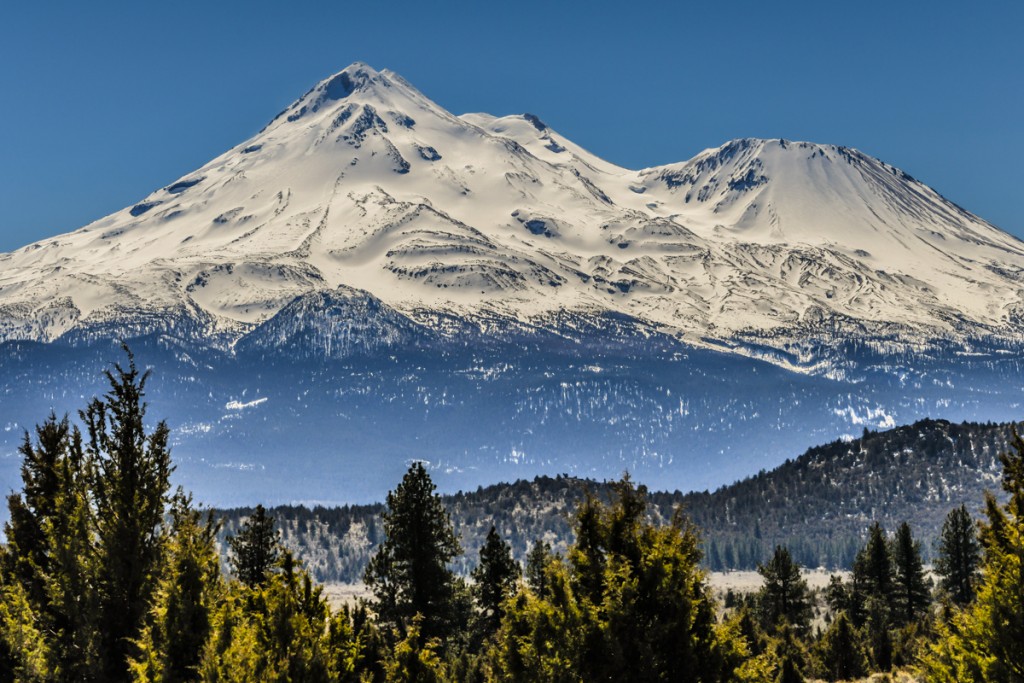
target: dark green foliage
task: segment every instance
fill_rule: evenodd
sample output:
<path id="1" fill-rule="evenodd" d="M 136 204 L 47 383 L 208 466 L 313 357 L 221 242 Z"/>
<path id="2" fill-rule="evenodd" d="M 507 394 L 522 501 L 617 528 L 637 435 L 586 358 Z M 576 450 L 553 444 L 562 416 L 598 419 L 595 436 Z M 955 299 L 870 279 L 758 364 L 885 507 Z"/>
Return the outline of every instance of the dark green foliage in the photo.
<path id="1" fill-rule="evenodd" d="M 114 372 L 105 372 L 111 389 L 103 398 L 94 398 L 80 415 L 86 427 L 86 454 L 92 465 L 92 489 L 97 541 L 98 583 L 97 625 L 100 636 L 100 669 L 102 677 L 108 681 L 128 680 L 128 657 L 134 653 L 133 643 L 139 636 L 157 584 L 160 558 L 163 550 L 162 523 L 169 497 L 171 465 L 166 424 L 160 421 L 152 432 L 147 433 L 144 424 L 146 407 L 142 400 L 147 374 L 140 374 L 130 353 L 128 369 L 116 364 Z"/>
<path id="2" fill-rule="evenodd" d="M 295 561 L 290 553 L 284 552 L 279 562 L 279 571 L 270 574 L 262 585 L 249 587 L 239 582 L 231 585 L 213 617 L 213 631 L 199 667 L 201 681 L 298 681 L 317 683 L 332 681 L 332 666 L 351 673 L 349 680 L 358 680 L 359 670 L 352 662 L 362 654 L 350 628 L 340 629 L 341 623 L 329 626 L 330 612 L 319 588 Z M 332 642 L 339 650 L 332 658 L 329 648 Z"/>
<path id="3" fill-rule="evenodd" d="M 545 570 L 552 558 L 551 545 L 545 541 L 534 541 L 526 560 L 525 581 L 534 593 L 543 597 L 547 591 Z"/>
<path id="4" fill-rule="evenodd" d="M 906 519 L 928 548 L 938 536 L 946 512 L 953 505 L 980 500 L 987 485 L 985 473 L 998 468 L 998 453 L 1006 447 L 1007 424 L 953 424 L 939 420 L 925 420 L 883 432 L 865 432 L 863 438 L 816 447 L 772 470 L 761 473 L 711 493 L 695 493 L 680 497 L 693 521 L 702 528 L 708 541 L 708 562 L 712 569 L 750 569 L 769 558 L 775 545 L 786 545 L 797 562 L 810 567 L 850 568 L 869 522 L 876 519 L 889 529 Z M 656 494 L 653 499 L 659 506 L 665 494 Z"/>
<path id="5" fill-rule="evenodd" d="M 167 550 L 154 608 L 147 626 L 139 642 L 140 655 L 131 663 L 135 679 L 177 683 L 199 680 L 199 666 L 203 651 L 212 631 L 212 618 L 217 600 L 222 590 L 219 559 L 215 541 L 217 526 L 211 513 L 204 514 L 193 508 L 191 498 L 179 490 L 172 501 Z"/>
<path id="6" fill-rule="evenodd" d="M 93 398 L 79 414 L 85 428 L 85 440 L 78 429 L 52 415 L 37 429 L 35 444 L 27 436 L 23 448 L 23 492 L 10 498 L 11 514 L 2 570 L 7 610 L 29 617 L 41 640 L 32 648 L 45 658 L 50 680 L 73 681 L 91 680 L 120 681 L 129 679 L 129 659 L 144 655 L 158 590 L 167 568 L 167 557 L 177 538 L 164 517 L 168 509 L 171 467 L 166 424 L 159 423 L 149 432 L 144 424 L 146 408 L 143 398 L 147 375 L 139 372 L 129 351 L 127 368 L 117 365 L 105 374 L 110 390 L 101 398 Z M 184 602 L 169 602 L 163 615 L 189 621 L 187 600 L 179 590 Z M 217 565 L 210 532 L 208 560 Z M 189 591 L 188 581 L 182 576 L 181 591 Z M 180 629 L 194 630 L 194 622 Z"/>
<path id="7" fill-rule="evenodd" d="M 426 640 L 422 637 L 420 625 L 423 616 L 417 615 L 406 630 L 406 635 L 389 654 L 385 662 L 385 683 L 442 683 L 448 679 L 445 673 L 445 667 L 439 656 L 440 643 L 436 640 Z"/>
<path id="8" fill-rule="evenodd" d="M 943 525 L 938 555 L 935 565 L 936 572 L 941 576 L 940 585 L 950 596 L 955 603 L 961 606 L 968 604 L 974 597 L 974 589 L 978 579 L 978 571 L 981 561 L 981 547 L 978 540 L 976 526 L 965 505 L 961 506 L 950 511 Z"/>
<path id="9" fill-rule="evenodd" d="M 847 584 L 835 577 L 824 592 L 829 628 L 820 636 L 808 633 L 814 597 L 799 574 L 800 550 L 779 546 L 759 568 L 765 585 L 757 595 L 729 595 L 720 616 L 700 565 L 703 547 L 695 527 L 668 506 L 679 494 L 651 495 L 628 478 L 586 490 L 578 480 L 544 478 L 447 498 L 448 509 L 421 463 L 414 464 L 388 499 L 379 523 L 362 518 L 355 507 L 311 512 L 292 507 L 283 522 L 288 534 L 322 537 L 332 524 L 345 527 L 343 547 L 363 553 L 382 540 L 365 575 L 376 597 L 376 615 L 361 603 L 332 613 L 320 589 L 290 551 L 279 552 L 275 522 L 261 505 L 233 525 L 231 562 L 239 581 L 221 577 L 217 525 L 182 493 L 169 497 L 168 429 L 162 424 L 147 432 L 142 397 L 145 380 L 129 354 L 129 368 L 107 373 L 111 391 L 81 412 L 87 435 L 51 414 L 21 448 L 23 489 L 9 498 L 11 516 L 0 552 L 0 681 L 296 681 L 323 682 L 446 681 L 798 681 L 813 673 L 834 681 L 916 664 L 923 649 L 922 672 L 936 681 L 1018 681 L 1023 679 L 1024 605 L 1024 440 L 1012 433 L 1013 452 L 1002 455 L 1004 499 L 988 498 L 982 537 L 986 560 L 975 598 L 963 610 L 944 600 L 942 615 L 930 609 L 920 547 L 904 522 L 889 542 L 879 521 L 870 526 L 864 546 L 853 545 L 853 579 Z M 950 513 L 941 551 L 944 577 L 960 566 L 970 590 L 975 572 L 969 560 L 973 530 L 965 507 Z M 767 514 L 744 541 L 721 536 L 708 552 L 752 559 L 772 536 L 778 519 Z M 467 568 L 448 510 L 465 519 L 478 556 L 471 587 L 452 570 Z M 556 538 L 555 544 L 533 542 L 523 584 L 514 558 L 527 556 L 527 538 Z M 859 447 L 869 460 L 880 447 L 869 433 Z M 544 512 L 524 513 L 523 500 L 546 500 Z M 551 512 L 574 527 L 559 536 Z M 736 527 L 740 504 L 728 508 Z"/>
<path id="10" fill-rule="evenodd" d="M 575 515 L 575 541 L 569 552 L 569 559 L 573 568 L 574 589 L 593 602 L 600 602 L 604 587 L 606 554 L 606 529 L 603 517 L 604 508 L 601 502 L 588 490 Z"/>
<path id="11" fill-rule="evenodd" d="M 613 484 L 615 494 L 610 507 L 588 495 L 576 516 L 577 542 L 570 549 L 568 562 L 554 558 L 544 566 L 546 595 L 540 597 L 531 590 L 522 591 L 511 603 L 499 637 L 499 662 L 504 678 L 520 681 L 620 680 L 646 681 L 682 679 L 696 681 L 718 680 L 724 675 L 725 659 L 716 628 L 714 608 L 699 565 L 699 541 L 694 530 L 678 514 L 669 525 L 654 525 L 647 517 L 646 491 L 626 479 Z"/>
<path id="12" fill-rule="evenodd" d="M 65 418 L 59 421 L 51 414 L 43 424 L 37 427 L 35 444 L 27 436 L 20 450 L 24 459 L 22 465 L 23 493 L 9 496 L 10 520 L 4 530 L 9 543 L 3 555 L 2 572 L 5 582 L 24 602 L 19 604 L 31 614 L 39 633 L 49 635 L 47 650 L 48 665 L 61 673 L 61 680 L 75 680 L 89 677 L 95 662 L 96 648 L 95 612 L 97 595 L 89 588 L 94 582 L 96 567 L 91 529 L 93 520 L 88 497 L 88 471 L 80 434 Z"/>
<path id="13" fill-rule="evenodd" d="M 855 629 L 845 613 L 840 613 L 834 620 L 817 645 L 816 650 L 821 670 L 820 675 L 829 681 L 854 679 L 864 676 L 867 671 L 866 660 Z"/>
<path id="14" fill-rule="evenodd" d="M 857 555 L 853 569 L 850 617 L 856 625 L 864 627 L 871 661 L 874 670 L 887 671 L 892 667 L 892 637 L 890 630 L 893 625 L 892 609 L 895 592 L 895 575 L 892 559 L 891 547 L 880 524 L 876 521 L 869 529 L 868 541 Z"/>
<path id="15" fill-rule="evenodd" d="M 228 544 L 231 550 L 230 562 L 233 573 L 243 584 L 252 587 L 263 585 L 279 559 L 280 551 L 279 535 L 274 526 L 274 518 L 267 513 L 263 505 L 259 504 L 237 534 L 228 538 Z"/>
<path id="16" fill-rule="evenodd" d="M 852 588 L 850 584 L 844 582 L 840 576 L 835 575 L 831 575 L 829 583 L 825 590 L 825 601 L 832 615 L 836 615 L 842 612 L 850 612 L 854 610 L 854 600 Z"/>
<path id="17" fill-rule="evenodd" d="M 984 556 L 982 575 L 974 602 L 961 612 L 955 613 L 951 623 L 942 630 L 924 663 L 929 679 L 936 681 L 995 681 L 1018 682 L 1024 679 L 1024 611 L 1024 476 L 1024 442 L 1014 428 L 1010 440 L 1012 450 L 999 456 L 1003 465 L 1002 485 L 1008 501 L 1001 506 L 991 494 L 986 496 L 986 523 L 982 529 Z"/>
<path id="18" fill-rule="evenodd" d="M 787 548 L 779 546 L 770 561 L 764 565 L 759 566 L 758 571 L 764 579 L 764 584 L 757 596 L 757 605 L 759 617 L 764 627 L 771 630 L 784 625 L 789 625 L 797 632 L 803 634 L 808 630 L 813 613 L 810 592 L 806 581 L 800 576 L 800 567 L 793 560 Z"/>
<path id="19" fill-rule="evenodd" d="M 23 484 L 22 493 L 10 495 L 8 499 L 10 520 L 4 528 L 11 552 L 6 555 L 5 573 L 21 582 L 33 603 L 38 605 L 45 603 L 45 576 L 51 569 L 50 549 L 44 528 L 55 520 L 59 496 L 63 485 L 63 462 L 71 458 L 81 462 L 80 438 L 77 431 L 73 434 L 66 415 L 60 422 L 52 412 L 45 422 L 35 428 L 36 438 L 34 444 L 27 433 L 19 450 L 22 457 L 21 473 Z"/>
<path id="20" fill-rule="evenodd" d="M 893 542 L 892 553 L 894 572 L 894 589 L 893 602 L 894 620 L 897 625 L 905 625 L 917 620 L 928 607 L 931 602 L 930 582 L 926 578 L 920 551 L 920 544 L 914 540 L 909 524 L 905 522 L 899 526 Z"/>
<path id="21" fill-rule="evenodd" d="M 327 638 L 328 668 L 334 680 L 343 683 L 353 683 L 364 680 L 381 681 L 384 675 L 383 663 L 387 656 L 387 646 L 364 602 L 359 602 L 354 607 L 344 606 L 330 619 Z"/>
<path id="22" fill-rule="evenodd" d="M 869 595 L 864 604 L 863 610 L 865 622 L 864 628 L 868 649 L 869 656 L 873 670 L 885 672 L 892 668 L 893 658 L 892 612 L 890 604 L 876 595 Z"/>
<path id="23" fill-rule="evenodd" d="M 416 461 L 410 468 L 397 488 L 388 494 L 386 511 L 382 514 L 385 537 L 367 568 L 364 579 L 375 595 L 375 608 L 382 622 L 404 632 L 417 614 L 422 616 L 420 633 L 425 640 L 451 635 L 465 615 L 460 613 L 457 582 L 449 564 L 461 549 L 449 518 L 422 463 Z"/>
<path id="24" fill-rule="evenodd" d="M 516 585 L 521 574 L 519 566 L 512 558 L 510 549 L 492 525 L 485 544 L 480 551 L 480 562 L 472 572 L 474 600 L 481 613 L 477 621 L 480 630 L 484 636 L 489 636 L 496 632 L 504 615 L 503 603 L 515 592 Z"/>
<path id="25" fill-rule="evenodd" d="M 926 563 L 949 506 L 980 499 L 986 484 L 985 473 L 999 466 L 997 454 L 1007 443 L 1005 426 L 926 420 L 885 432 L 867 432 L 862 439 L 819 446 L 775 469 L 708 493 L 651 492 L 649 514 L 656 522 L 667 523 L 677 505 L 682 505 L 706 538 L 704 563 L 712 569 L 752 569 L 769 559 L 776 545 L 787 546 L 795 562 L 808 567 L 850 568 L 864 542 L 865 528 L 873 517 L 891 529 L 906 519 L 923 542 L 922 551 Z M 524 564 L 534 539 L 547 538 L 554 552 L 563 554 L 574 540 L 573 515 L 589 489 L 600 501 L 610 500 L 611 485 L 572 478 L 539 476 L 533 480 L 494 485 L 443 497 L 443 503 L 459 532 L 466 554 L 453 560 L 453 569 L 466 575 L 472 568 L 492 523 L 511 546 L 513 557 Z M 332 508 L 277 507 L 273 511 L 285 545 L 296 550 L 320 581 L 358 582 L 376 545 L 383 537 L 379 505 Z M 225 533 L 234 531 L 249 511 L 237 510 L 226 512 Z"/>
<path id="26" fill-rule="evenodd" d="M 867 543 L 858 553 L 854 562 L 852 581 L 852 600 L 853 610 L 851 614 L 855 624 L 859 625 L 865 622 L 868 601 L 873 598 L 877 603 L 877 609 L 887 609 L 893 596 L 894 576 L 890 547 L 880 523 L 876 522 L 870 527 Z"/>
<path id="27" fill-rule="evenodd" d="M 776 656 L 778 660 L 778 671 L 774 679 L 776 683 L 803 683 L 805 679 L 803 672 L 806 665 L 806 654 L 800 643 L 796 634 L 792 628 L 785 626 L 781 629 L 779 640 L 776 646 Z"/>

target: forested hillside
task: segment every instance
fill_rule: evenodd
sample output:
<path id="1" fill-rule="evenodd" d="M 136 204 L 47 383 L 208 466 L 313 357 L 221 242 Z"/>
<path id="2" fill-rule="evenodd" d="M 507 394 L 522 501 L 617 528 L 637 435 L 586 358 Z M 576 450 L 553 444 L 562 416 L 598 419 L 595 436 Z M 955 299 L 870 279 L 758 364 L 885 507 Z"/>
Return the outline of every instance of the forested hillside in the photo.
<path id="1" fill-rule="evenodd" d="M 652 521 L 666 522 L 679 504 L 703 532 L 707 564 L 713 569 L 752 569 L 767 560 L 776 544 L 788 546 L 801 565 L 849 568 L 873 521 L 890 530 L 907 520 L 922 540 L 925 559 L 930 557 L 948 510 L 965 503 L 973 514 L 979 512 L 984 490 L 997 490 L 1000 470 L 998 454 L 1007 448 L 1010 424 L 954 424 L 939 420 L 926 420 L 884 432 L 865 432 L 861 439 L 818 446 L 777 468 L 708 493 L 655 492 L 650 495 Z M 572 541 L 572 513 L 588 489 L 607 500 L 610 485 L 561 475 L 486 487 L 443 497 L 466 552 L 456 560 L 458 570 L 468 573 L 492 523 L 509 543 L 516 558 L 523 561 L 534 540 L 546 540 L 556 552 L 564 551 Z M 380 518 L 383 505 L 332 507 L 281 506 L 272 510 L 286 545 L 294 549 L 320 581 L 357 581 L 383 533 Z M 223 534 L 232 534 L 251 509 L 226 510 Z"/>
<path id="2" fill-rule="evenodd" d="M 351 576 L 358 566 L 371 598 L 333 609 L 298 557 L 282 544 L 275 518 L 260 504 L 232 524 L 223 559 L 216 547 L 222 524 L 171 483 L 170 431 L 165 421 L 146 429 L 145 381 L 129 351 L 127 364 L 105 374 L 111 389 L 79 412 L 80 425 L 50 413 L 22 443 L 22 489 L 11 494 L 0 557 L 0 680 L 20 683 L 301 681 L 331 683 L 627 681 L 693 680 L 707 683 L 856 679 L 871 673 L 923 673 L 930 682 L 1019 681 L 1022 674 L 1020 602 L 1024 548 L 1024 440 L 1014 434 L 997 467 L 1005 505 L 987 494 L 980 527 L 964 505 L 953 508 L 943 520 L 935 583 L 926 575 L 919 539 L 906 521 L 888 529 L 874 520 L 856 550 L 849 582 L 833 575 L 826 590 L 812 593 L 789 549 L 779 544 L 758 568 L 763 585 L 754 593 L 717 602 L 702 567 L 701 529 L 677 512 L 682 505 L 714 521 L 708 548 L 762 547 L 814 517 L 837 532 L 802 546 L 822 553 L 868 518 L 946 504 L 986 480 L 988 454 L 999 449 L 1000 428 L 932 422 L 815 450 L 782 468 L 709 495 L 650 494 L 627 477 L 600 486 L 566 478 L 542 479 L 441 498 L 423 462 L 414 462 L 381 507 L 277 511 L 292 542 L 302 545 L 313 566 Z M 520 565 L 502 532 L 518 544 L 536 538 Z M 786 506 L 785 496 L 804 496 L 810 487 L 817 496 Z M 467 578 L 455 572 L 469 557 L 477 559 Z M 886 494 L 901 503 L 882 507 Z"/>

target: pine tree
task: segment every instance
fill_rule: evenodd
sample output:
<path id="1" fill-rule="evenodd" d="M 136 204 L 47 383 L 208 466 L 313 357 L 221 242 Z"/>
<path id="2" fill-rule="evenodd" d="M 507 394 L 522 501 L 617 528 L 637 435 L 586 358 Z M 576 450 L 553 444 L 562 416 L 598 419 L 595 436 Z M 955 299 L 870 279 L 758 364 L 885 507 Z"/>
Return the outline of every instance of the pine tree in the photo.
<path id="1" fill-rule="evenodd" d="M 775 683 L 803 683 L 805 679 L 803 673 L 806 662 L 806 653 L 793 630 L 789 625 L 783 625 L 775 649 L 775 656 L 778 661 L 777 673 L 774 679 Z"/>
<path id="2" fill-rule="evenodd" d="M 829 584 L 825 589 L 825 601 L 833 618 L 841 612 L 845 612 L 850 613 L 853 609 L 853 597 L 850 585 L 844 582 L 841 576 L 835 575 L 830 575 Z"/>
<path id="3" fill-rule="evenodd" d="M 868 541 L 858 553 L 854 562 L 852 575 L 852 604 L 854 609 L 851 616 L 856 626 L 862 625 L 866 617 L 866 606 L 869 599 L 873 598 L 883 605 L 888 605 L 892 597 L 894 577 L 890 547 L 880 523 L 876 522 L 870 527 Z"/>
<path id="4" fill-rule="evenodd" d="M 52 656 L 43 633 L 38 628 L 36 616 L 23 586 L 16 582 L 6 584 L 0 579 L 0 681 L 15 681 L 40 682 L 49 680 L 52 671 L 51 660 Z"/>
<path id="5" fill-rule="evenodd" d="M 576 516 L 576 543 L 570 549 L 568 562 L 553 558 L 544 569 L 545 595 L 523 590 L 512 600 L 498 636 L 500 669 L 508 679 L 526 681 L 557 680 L 719 680 L 727 666 L 727 648 L 720 639 L 714 606 L 700 566 L 700 541 L 694 528 L 677 512 L 671 523 L 660 527 L 647 518 L 646 492 L 625 479 L 614 486 L 614 498 L 610 507 L 588 495 Z"/>
<path id="6" fill-rule="evenodd" d="M 70 426 L 66 417 L 59 421 L 52 413 L 43 424 L 36 427 L 35 443 L 27 435 L 21 448 L 23 492 L 9 497 L 10 520 L 5 528 L 8 545 L 0 567 L 7 583 L 23 597 L 37 627 L 46 637 L 47 665 L 52 672 L 59 672 L 59 680 L 73 681 L 91 677 L 96 654 L 95 599 L 94 585 L 96 566 L 91 528 L 93 520 L 88 500 L 87 472 L 80 431 Z"/>
<path id="7" fill-rule="evenodd" d="M 895 576 L 892 564 L 891 548 L 879 523 L 875 522 L 870 528 L 868 541 L 855 558 L 853 570 L 852 602 L 854 623 L 865 627 L 871 660 L 875 670 L 888 671 L 892 665 L 893 644 L 890 629 L 892 625 L 892 606 Z"/>
<path id="8" fill-rule="evenodd" d="M 982 575 L 975 600 L 940 631 L 939 637 L 924 660 L 924 668 L 930 681 L 997 681 L 1016 682 L 1024 680 L 1024 626 L 1024 586 L 1024 441 L 1014 428 L 1011 434 L 1012 451 L 999 455 L 1003 465 L 1002 486 L 1009 500 L 1002 506 L 991 493 L 986 493 L 986 523 L 981 530 L 984 555 Z"/>
<path id="9" fill-rule="evenodd" d="M 231 550 L 230 564 L 234 574 L 242 584 L 251 587 L 256 587 L 264 585 L 270 573 L 278 561 L 280 548 L 279 535 L 275 528 L 274 518 L 268 514 L 262 504 L 258 504 L 253 513 L 246 521 L 237 535 L 229 538 L 228 543 Z"/>
<path id="10" fill-rule="evenodd" d="M 51 572 L 51 552 L 44 527 L 54 519 L 63 482 L 61 478 L 61 462 L 71 456 L 72 430 L 66 416 L 60 422 L 52 412 L 45 422 L 35 428 L 36 440 L 34 445 L 27 431 L 19 451 L 22 457 L 21 473 L 23 485 L 22 493 L 10 494 L 8 501 L 10 519 L 4 528 L 10 552 L 5 555 L 5 573 L 23 586 L 32 605 L 38 610 L 46 604 L 46 575 Z"/>
<path id="11" fill-rule="evenodd" d="M 479 553 L 480 557 L 479 565 L 472 571 L 474 599 L 481 613 L 478 623 L 482 634 L 486 637 L 496 632 L 504 613 L 502 605 L 515 591 L 517 582 L 521 574 L 519 566 L 513 559 L 510 547 L 497 532 L 496 528 L 493 524 Z"/>
<path id="12" fill-rule="evenodd" d="M 575 513 L 575 543 L 569 548 L 569 560 L 573 567 L 573 576 L 576 583 L 575 589 L 593 602 L 599 602 L 604 588 L 606 554 L 605 541 L 607 535 L 602 515 L 603 506 L 593 493 L 588 489 Z"/>
<path id="13" fill-rule="evenodd" d="M 385 538 L 367 567 L 363 578 L 374 594 L 376 611 L 381 621 L 403 633 L 417 614 L 422 615 L 421 634 L 424 639 L 443 638 L 453 633 L 465 616 L 461 612 L 457 591 L 457 581 L 448 563 L 462 551 L 449 517 L 429 475 L 421 462 L 414 462 L 398 487 L 388 494 L 386 509 L 382 515 Z"/>
<path id="14" fill-rule="evenodd" d="M 96 553 L 94 512 L 90 502 L 89 482 L 92 472 L 85 460 L 80 433 L 73 428 L 68 456 L 62 460 L 60 468 L 61 492 L 58 497 L 54 516 L 44 527 L 50 554 L 50 572 L 47 593 L 50 612 L 53 616 L 51 649 L 53 654 L 52 667 L 65 681 L 80 681 L 93 677 L 99 664 L 98 652 L 99 642 L 97 625 L 99 598 L 96 589 L 100 567 Z"/>
<path id="15" fill-rule="evenodd" d="M 406 635 L 396 646 L 385 663 L 385 683 L 443 683 L 446 679 L 444 666 L 438 655 L 440 645 L 437 640 L 423 640 L 420 625 L 423 616 L 417 615 L 407 629 Z"/>
<path id="16" fill-rule="evenodd" d="M 284 551 L 279 562 L 279 571 L 270 574 L 262 586 L 248 587 L 235 582 L 220 602 L 212 621 L 212 631 L 198 668 L 201 680 L 222 682 L 275 681 L 302 681 L 306 683 L 329 682 L 332 658 L 329 652 L 328 627 L 330 613 L 321 589 L 315 585 L 290 552 Z"/>
<path id="17" fill-rule="evenodd" d="M 543 597 L 546 593 L 547 587 L 545 579 L 545 570 L 552 558 L 551 545 L 546 541 L 537 540 L 533 544 L 527 556 L 526 562 L 525 579 L 526 583 L 535 594 Z"/>
<path id="18" fill-rule="evenodd" d="M 938 555 L 935 565 L 936 572 L 941 576 L 940 585 L 959 606 L 966 606 L 974 597 L 974 588 L 978 579 L 978 571 L 981 561 L 981 547 L 977 537 L 976 527 L 966 507 L 963 505 L 950 511 L 943 524 Z"/>
<path id="19" fill-rule="evenodd" d="M 583 662 L 587 653 L 585 642 L 589 634 L 594 633 L 595 611 L 575 594 L 569 566 L 561 559 L 550 562 L 543 567 L 545 591 L 543 597 L 532 591 L 521 591 L 512 600 L 507 614 L 498 633 L 498 644 L 494 657 L 499 674 L 497 680 L 525 683 L 577 683 L 582 680 Z"/>
<path id="20" fill-rule="evenodd" d="M 331 616 L 328 626 L 327 644 L 329 680 L 339 683 L 355 683 L 366 680 L 376 681 L 383 680 L 384 674 L 383 662 L 387 657 L 387 647 L 374 621 L 370 616 L 364 603 L 358 603 L 354 606 L 344 605 L 337 613 Z"/>
<path id="21" fill-rule="evenodd" d="M 128 366 L 104 373 L 111 389 L 101 398 L 92 399 L 79 414 L 86 427 L 86 438 L 65 419 L 50 416 L 22 446 L 24 491 L 8 499 L 13 513 L 6 529 L 9 542 L 0 557 L 0 668 L 21 667 L 14 674 L 17 680 L 76 681 L 124 681 L 133 673 L 142 680 L 196 680 L 194 666 L 206 643 L 205 612 L 211 600 L 199 597 L 211 588 L 219 566 L 212 520 L 200 531 L 197 514 L 183 495 L 177 497 L 168 520 L 170 462 L 167 425 L 160 423 L 149 433 L 145 426 L 144 389 L 148 374 L 140 374 L 128 349 Z M 19 661 L 7 661 L 6 647 L 18 641 Z M 4 628 L 28 618 L 32 628 Z M 144 667 L 130 671 L 131 658 Z M 205 569 L 197 572 L 196 558 Z"/>
<path id="22" fill-rule="evenodd" d="M 893 544 L 892 553 L 894 572 L 894 606 L 895 620 L 898 625 L 913 623 L 930 605 L 930 589 L 921 558 L 920 544 L 913 539 L 910 527 L 907 522 L 903 522 L 898 529 Z"/>
<path id="23" fill-rule="evenodd" d="M 167 683 L 180 683 L 200 680 L 198 667 L 211 632 L 211 622 L 216 602 L 222 591 L 220 576 L 220 559 L 216 544 L 216 536 L 219 526 L 209 511 L 205 515 L 192 507 L 191 499 L 179 490 L 172 502 L 168 551 L 152 615 L 139 643 L 140 654 L 132 661 L 133 677 L 137 683 L 148 681 Z"/>
<path id="24" fill-rule="evenodd" d="M 98 631 L 101 640 L 100 665 L 103 678 L 111 682 L 128 680 L 128 657 L 134 653 L 134 643 L 139 637 L 156 588 L 163 547 L 162 523 L 169 498 L 171 464 L 168 443 L 169 430 L 165 422 L 158 423 L 152 432 L 147 433 L 144 424 L 146 405 L 142 400 L 149 373 L 140 374 L 130 351 L 126 347 L 129 363 L 127 370 L 116 364 L 113 372 L 104 372 L 111 389 L 103 398 L 94 398 L 80 414 L 87 430 L 86 453 L 93 469 L 92 491 L 97 533 L 98 577 Z"/>
<path id="25" fill-rule="evenodd" d="M 867 672 L 866 660 L 855 629 L 845 613 L 839 613 L 816 647 L 816 652 L 820 665 L 822 676 L 829 681 L 847 680 L 861 677 Z"/>
<path id="26" fill-rule="evenodd" d="M 806 581 L 800 576 L 800 567 L 792 558 L 788 549 L 777 545 L 773 556 L 767 564 L 758 566 L 758 571 L 764 579 L 764 584 L 757 596 L 758 612 L 762 623 L 766 629 L 773 629 L 787 623 L 798 633 L 803 634 L 809 629 L 812 613 L 809 588 Z"/>

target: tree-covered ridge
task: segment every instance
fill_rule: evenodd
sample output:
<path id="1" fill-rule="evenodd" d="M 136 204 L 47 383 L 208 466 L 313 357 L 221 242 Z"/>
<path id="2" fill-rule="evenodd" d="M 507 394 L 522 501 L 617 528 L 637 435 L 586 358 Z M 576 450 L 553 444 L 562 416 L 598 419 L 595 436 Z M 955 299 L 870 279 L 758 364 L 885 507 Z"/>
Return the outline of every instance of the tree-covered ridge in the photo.
<path id="1" fill-rule="evenodd" d="M 860 439 L 819 446 L 769 472 L 764 472 L 711 493 L 689 494 L 682 499 L 692 520 L 704 529 L 709 543 L 709 562 L 713 568 L 744 568 L 762 560 L 777 543 L 788 546 L 799 563 L 809 566 L 850 567 L 870 524 L 875 520 L 894 530 L 903 521 L 909 522 L 923 542 L 926 558 L 931 556 L 949 508 L 965 504 L 976 514 L 985 491 L 998 489 L 1001 466 L 998 454 L 1006 450 L 1011 426 L 1006 424 L 951 423 L 941 420 L 925 420 L 884 432 L 866 432 Z"/>
<path id="2" fill-rule="evenodd" d="M 652 492 L 649 514 L 654 521 L 668 521 L 679 504 L 703 531 L 706 563 L 712 569 L 752 569 L 769 559 L 776 545 L 788 546 L 796 562 L 811 567 L 850 568 L 873 520 L 892 530 L 907 520 L 922 540 L 925 560 L 933 558 L 945 515 L 953 507 L 964 504 L 977 514 L 985 489 L 997 489 L 1001 467 L 997 454 L 1006 449 L 1009 424 L 950 423 L 942 420 L 926 420 L 884 432 L 865 432 L 861 438 L 814 447 L 795 460 L 710 493 Z M 492 523 L 510 545 L 515 559 L 524 562 L 533 539 L 547 540 L 556 552 L 564 552 L 573 539 L 572 514 L 588 490 L 608 500 L 609 484 L 562 475 L 499 484 L 441 497 L 467 551 L 454 564 L 460 573 L 468 573 Z M 383 533 L 380 518 L 382 505 L 330 507 L 286 506 L 273 508 L 285 545 L 295 550 L 320 581 L 357 581 Z M 253 511 L 249 508 L 223 511 L 228 533 Z"/>
<path id="3" fill-rule="evenodd" d="M 258 505 L 229 538 L 226 571 L 217 553 L 218 521 L 182 491 L 170 492 L 166 425 L 145 428 L 144 380 L 129 353 L 129 365 L 106 374 L 111 390 L 78 414 L 85 430 L 52 414 L 23 441 L 22 489 L 7 499 L 11 515 L 0 550 L 0 680 L 23 683 L 300 681 L 312 683 L 691 681 L 751 683 L 765 681 L 846 680 L 872 674 L 923 675 L 928 681 L 1015 682 L 1024 679 L 1024 618 L 1020 608 L 1024 594 L 1024 440 L 1011 428 L 1008 450 L 999 454 L 1002 495 L 984 494 L 984 522 L 976 528 L 963 505 L 945 516 L 937 565 L 938 589 L 925 572 L 920 543 L 905 520 L 893 532 L 875 520 L 855 556 L 849 580 L 834 575 L 825 591 L 811 591 L 789 549 L 779 545 L 758 569 L 764 582 L 757 594 L 727 594 L 723 604 L 716 600 L 702 565 L 701 533 L 678 504 L 666 520 L 646 489 L 626 476 L 597 490 L 585 488 L 570 517 L 572 542 L 556 553 L 548 541 L 534 540 L 522 568 L 492 522 L 470 578 L 455 573 L 453 563 L 463 552 L 459 530 L 422 462 L 414 462 L 379 512 L 383 536 L 362 576 L 373 597 L 334 611 L 294 553 L 282 547 L 274 516 Z"/>

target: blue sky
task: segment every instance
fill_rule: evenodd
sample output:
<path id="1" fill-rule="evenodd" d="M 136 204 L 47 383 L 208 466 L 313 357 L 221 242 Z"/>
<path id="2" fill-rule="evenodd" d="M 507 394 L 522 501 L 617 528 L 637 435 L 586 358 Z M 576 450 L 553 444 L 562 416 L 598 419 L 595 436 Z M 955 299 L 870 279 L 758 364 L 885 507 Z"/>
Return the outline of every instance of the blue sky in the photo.
<path id="1" fill-rule="evenodd" d="M 853 146 L 900 167 L 956 202 L 1014 234 L 1024 237 L 1021 168 L 1024 157 L 1024 2 L 988 2 L 752 2 L 485 2 L 194 2 L 9 3 L 0 16 L 0 132 L 0 252 L 73 229 L 134 202 L 255 133 L 280 110 L 320 79 L 357 60 L 399 72 L 429 97 L 453 112 L 535 113 L 566 136 L 608 160 L 634 168 L 679 161 L 736 137 L 782 137 Z"/>

